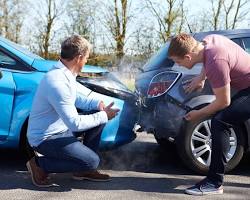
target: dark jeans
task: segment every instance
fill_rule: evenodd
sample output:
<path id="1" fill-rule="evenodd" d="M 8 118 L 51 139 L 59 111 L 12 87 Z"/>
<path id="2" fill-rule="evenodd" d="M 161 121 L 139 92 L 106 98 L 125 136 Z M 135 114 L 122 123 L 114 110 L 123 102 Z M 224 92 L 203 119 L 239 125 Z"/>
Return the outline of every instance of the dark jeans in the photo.
<path id="1" fill-rule="evenodd" d="M 223 184 L 223 178 L 225 171 L 225 167 L 227 162 L 226 157 L 230 147 L 229 138 L 229 128 L 233 126 L 239 126 L 245 121 L 250 118 L 250 88 L 239 91 L 232 99 L 230 106 L 229 106 L 223 110 L 218 112 L 212 119 L 211 123 L 212 145 L 212 149 L 211 162 L 207 178 L 219 186 Z"/>
<path id="2" fill-rule="evenodd" d="M 97 152 L 101 135 L 104 125 L 102 125 L 86 131 L 72 134 L 73 133 L 67 132 L 55 135 L 42 142 L 39 146 L 34 148 L 34 150 L 43 155 L 36 157 L 36 162 L 45 172 L 50 173 L 54 173 L 77 172 L 95 170 L 98 166 L 100 161 L 99 157 L 96 152 Z M 77 136 L 84 134 L 83 142 L 79 141 L 77 138 Z M 29 152 L 30 156 L 33 153 Z"/>

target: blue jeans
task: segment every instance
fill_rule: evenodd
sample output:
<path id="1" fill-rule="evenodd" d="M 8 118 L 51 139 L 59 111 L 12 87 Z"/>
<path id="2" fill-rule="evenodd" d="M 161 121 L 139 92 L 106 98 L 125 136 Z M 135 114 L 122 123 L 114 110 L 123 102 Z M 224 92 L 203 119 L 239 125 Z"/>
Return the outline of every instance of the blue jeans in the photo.
<path id="1" fill-rule="evenodd" d="M 70 131 L 52 136 L 46 140 L 42 142 L 39 146 L 33 148 L 34 150 L 43 155 L 43 156 L 36 157 L 36 162 L 45 172 L 50 173 L 55 173 L 78 172 L 94 170 L 98 167 L 100 161 L 99 157 L 96 152 L 98 149 L 101 133 L 105 125 L 101 125 L 90 130 L 84 132 L 84 138 L 83 143 L 79 141 L 76 137 L 82 134 L 82 132 L 72 134 Z"/>
<path id="2" fill-rule="evenodd" d="M 223 179 L 227 162 L 226 157 L 230 147 L 229 134 L 229 128 L 233 126 L 241 126 L 246 120 L 250 118 L 250 87 L 240 91 L 232 98 L 230 106 L 229 106 L 223 110 L 219 111 L 212 119 L 211 124 L 212 148 L 211 162 L 208 175 L 208 179 L 212 181 L 215 184 L 219 186 L 223 184 Z"/>

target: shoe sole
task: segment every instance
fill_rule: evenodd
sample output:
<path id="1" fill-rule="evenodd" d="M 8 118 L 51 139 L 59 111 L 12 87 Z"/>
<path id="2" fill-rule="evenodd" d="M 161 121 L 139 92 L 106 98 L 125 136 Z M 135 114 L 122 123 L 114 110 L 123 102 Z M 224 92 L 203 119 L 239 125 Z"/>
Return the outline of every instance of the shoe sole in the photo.
<path id="1" fill-rule="evenodd" d="M 44 188 L 53 186 L 53 184 L 41 185 L 37 184 L 34 179 L 30 164 L 29 163 L 28 161 L 26 164 L 26 166 L 31 176 L 32 182 L 35 186 L 43 188 L 41 187 L 45 187 Z"/>
<path id="2" fill-rule="evenodd" d="M 189 191 L 185 191 L 186 194 L 198 196 L 211 195 L 216 195 L 223 194 L 223 189 L 222 189 L 220 190 L 219 190 L 215 192 L 202 192 L 198 193 Z"/>
<path id="3" fill-rule="evenodd" d="M 84 177 L 77 177 L 73 176 L 72 179 L 80 181 L 85 180 L 97 182 L 106 182 L 111 181 L 111 177 L 110 179 L 95 179 Z"/>

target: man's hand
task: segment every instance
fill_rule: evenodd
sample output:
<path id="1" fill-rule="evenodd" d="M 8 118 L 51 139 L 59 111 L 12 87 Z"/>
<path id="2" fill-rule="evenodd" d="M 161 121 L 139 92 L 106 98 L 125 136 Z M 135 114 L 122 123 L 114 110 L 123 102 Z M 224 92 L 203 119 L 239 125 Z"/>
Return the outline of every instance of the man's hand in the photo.
<path id="1" fill-rule="evenodd" d="M 106 107 L 103 109 L 106 113 L 108 117 L 109 120 L 114 118 L 120 110 L 119 109 L 115 109 L 111 107 L 114 105 L 114 102 L 113 102 L 111 103 Z"/>
<path id="2" fill-rule="evenodd" d="M 216 99 L 211 103 L 208 105 L 204 107 L 199 110 L 192 110 L 185 115 L 184 118 L 189 121 L 196 121 L 203 118 L 210 117 L 217 112 L 225 108 L 230 105 L 231 101 L 230 84 L 228 84 L 224 86 L 219 88 L 213 89 Z"/>
<path id="3" fill-rule="evenodd" d="M 99 106 L 98 104 L 98 109 L 101 111 L 103 111 L 105 107 L 105 105 L 103 101 L 100 101 Z"/>
<path id="4" fill-rule="evenodd" d="M 204 88 L 205 80 L 201 79 L 201 77 L 199 76 L 197 76 L 193 78 L 188 80 L 182 84 L 185 84 L 184 88 L 186 93 L 190 93 L 194 91 L 195 90 L 201 91 Z"/>
<path id="5" fill-rule="evenodd" d="M 191 110 L 191 111 L 187 113 L 184 117 L 187 121 L 197 121 L 205 117 L 201 111 L 199 110 Z"/>

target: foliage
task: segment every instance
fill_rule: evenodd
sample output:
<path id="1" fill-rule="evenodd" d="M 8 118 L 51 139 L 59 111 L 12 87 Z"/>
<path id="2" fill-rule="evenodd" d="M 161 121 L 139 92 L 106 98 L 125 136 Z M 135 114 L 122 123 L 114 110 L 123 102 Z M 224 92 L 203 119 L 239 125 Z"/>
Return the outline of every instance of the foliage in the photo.
<path id="1" fill-rule="evenodd" d="M 250 3 L 246 0 L 210 0 L 206 2 L 206 7 L 202 5 L 197 12 L 193 12 L 190 0 L 146 0 L 142 1 L 122 0 L 38 0 L 0 0 L 0 35 L 1 35 L 13 41 L 27 46 L 33 51 L 45 58 L 52 59 L 57 59 L 61 41 L 70 35 L 75 34 L 81 35 L 88 39 L 93 45 L 93 52 L 88 63 L 106 67 L 130 68 L 129 67 L 139 66 L 147 60 L 162 44 L 168 40 L 169 36 L 182 32 L 188 32 L 188 25 L 193 32 L 221 29 L 232 29 L 237 28 L 245 19 L 245 24 L 249 16 L 248 12 Z"/>

